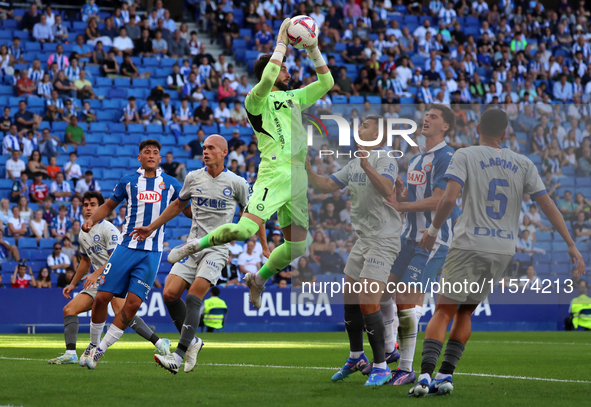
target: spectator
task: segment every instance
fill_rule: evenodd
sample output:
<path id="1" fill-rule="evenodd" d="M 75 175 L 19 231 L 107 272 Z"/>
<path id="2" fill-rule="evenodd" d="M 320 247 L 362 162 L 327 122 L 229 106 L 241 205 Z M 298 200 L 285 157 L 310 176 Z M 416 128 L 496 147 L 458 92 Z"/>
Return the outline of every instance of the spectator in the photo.
<path id="1" fill-rule="evenodd" d="M 554 83 L 553 90 L 554 98 L 561 101 L 565 103 L 573 100 L 573 94 L 572 83 L 567 82 L 567 75 L 563 73 L 560 77 L 560 81 Z"/>
<path id="2" fill-rule="evenodd" d="M 142 28 L 138 25 L 136 23 L 136 17 L 135 15 L 131 16 L 130 14 L 130 17 L 125 26 L 127 33 L 128 37 L 133 41 L 135 41 L 140 38 Z"/>
<path id="3" fill-rule="evenodd" d="M 62 146 L 65 145 L 57 140 L 59 139 L 55 136 L 51 136 L 48 128 L 44 128 L 42 134 L 42 138 L 39 142 L 39 153 L 48 158 L 49 159 L 58 155 L 58 146 Z M 42 170 L 46 175 L 47 171 L 44 165 Z M 33 173 L 33 168 L 29 168 L 30 169 Z M 38 162 L 41 163 L 41 157 Z M 37 164 L 34 164 L 39 167 L 41 167 Z"/>
<path id="4" fill-rule="evenodd" d="M 47 120 L 50 122 L 59 121 L 62 119 L 64 111 L 64 105 L 63 101 L 59 97 L 58 91 L 54 89 L 50 94 L 50 98 L 46 100 L 45 105 L 46 105 L 45 118 Z"/>
<path id="5" fill-rule="evenodd" d="M 60 169 L 55 175 L 55 181 L 53 181 L 50 187 L 50 192 L 54 198 L 58 202 L 64 202 L 69 200 L 72 196 L 72 192 L 70 186 L 68 182 L 64 180 L 64 175 Z M 55 160 L 55 158 L 52 159 Z M 50 162 L 51 165 L 51 159 Z"/>
<path id="6" fill-rule="evenodd" d="M 558 207 L 564 218 L 568 221 L 574 221 L 576 216 L 576 207 L 572 200 L 572 195 L 571 191 L 567 190 L 564 194 L 563 200 L 559 201 Z"/>
<path id="7" fill-rule="evenodd" d="M 44 267 L 39 271 L 36 283 L 36 288 L 52 288 L 52 283 L 50 273 L 47 267 Z"/>
<path id="8" fill-rule="evenodd" d="M 66 127 L 65 134 L 65 141 L 66 139 L 65 145 L 73 144 L 74 148 L 78 146 L 82 146 L 86 145 L 86 139 L 84 133 L 83 127 L 78 126 L 78 117 L 74 114 L 70 119 L 70 124 Z"/>
<path id="9" fill-rule="evenodd" d="M 97 18 L 99 17 L 100 10 L 99 7 L 95 4 L 95 0 L 88 0 L 88 2 L 83 6 L 81 10 L 82 20 L 85 21 L 90 20 L 88 19 L 92 17 Z"/>
<path id="10" fill-rule="evenodd" d="M 193 115 L 195 120 L 197 124 L 203 124 L 201 125 L 211 126 L 213 122 L 213 113 L 212 109 L 208 105 L 208 100 L 205 98 L 200 101 L 200 107 L 196 108 Z"/>
<path id="11" fill-rule="evenodd" d="M 43 176 L 41 173 L 37 172 L 34 177 L 34 182 L 30 185 L 29 192 L 30 200 L 34 203 L 41 204 L 49 192 L 49 188 L 42 181 Z"/>
<path id="12" fill-rule="evenodd" d="M 197 73 L 191 72 L 182 89 L 182 96 L 187 99 L 191 101 L 196 101 L 204 98 L 198 98 L 197 94 L 198 94 L 201 87 L 201 83 L 196 79 L 198 78 Z"/>
<path id="13" fill-rule="evenodd" d="M 50 55 L 47 62 L 48 66 L 50 66 L 54 63 L 58 64 L 57 65 L 58 70 L 64 70 L 70 65 L 69 58 L 63 54 L 63 48 L 62 44 L 58 44 L 56 48 L 56 52 L 55 53 Z"/>
<path id="14" fill-rule="evenodd" d="M 0 199 L 0 221 L 2 226 L 0 227 L 0 231 L 7 225 L 8 221 L 12 215 L 11 212 L 9 199 L 5 198 Z M 18 202 L 18 198 L 17 200 L 14 202 Z"/>
<path id="15" fill-rule="evenodd" d="M 165 158 L 166 162 L 161 165 L 162 170 L 168 175 L 172 177 L 177 179 L 181 184 L 185 178 L 187 173 L 185 164 L 174 161 L 174 158 L 172 152 L 167 152 Z"/>
<path id="16" fill-rule="evenodd" d="M 234 15 L 231 11 L 230 13 L 226 14 L 225 19 L 220 28 L 220 32 L 224 38 L 224 53 L 228 55 L 232 54 L 231 50 L 233 42 L 233 40 L 239 38 L 240 34 L 240 28 L 238 24 L 234 20 Z"/>
<path id="17" fill-rule="evenodd" d="M 336 248 L 336 243 L 332 241 L 328 243 L 328 250 L 324 252 L 320 255 L 320 270 L 325 273 L 337 274 L 343 272 L 344 264 L 342 258 L 339 254 L 335 252 Z"/>
<path id="18" fill-rule="evenodd" d="M 8 221 L 7 227 L 8 237 L 14 237 L 16 243 L 18 244 L 18 240 L 22 237 L 26 237 L 28 231 L 26 222 L 24 222 L 20 216 L 20 211 L 18 206 L 14 206 L 12 209 L 12 217 Z"/>
<path id="19" fill-rule="evenodd" d="M 21 154 L 19 150 L 12 150 L 12 155 L 11 159 L 6 161 L 6 177 L 9 178 L 13 181 L 15 181 L 20 178 L 21 173 L 25 172 L 25 163 L 20 158 Z"/>
<path id="20" fill-rule="evenodd" d="M 190 54 L 190 50 L 188 45 L 186 41 L 181 37 L 181 31 L 175 31 L 172 39 L 168 43 L 168 55 L 173 58 L 177 59 L 182 58 Z"/>
<path id="21" fill-rule="evenodd" d="M 303 283 L 312 283 L 312 284 L 316 282 L 316 276 L 312 268 L 308 264 L 308 260 L 305 256 L 301 256 L 298 260 L 296 268 L 292 268 L 291 274 L 292 280 L 291 278 L 292 288 L 300 288 Z"/>
<path id="22" fill-rule="evenodd" d="M 252 273 L 256 273 L 261 267 L 260 260 L 261 259 L 260 254 L 254 252 L 255 244 L 252 240 L 249 240 L 246 245 L 246 250 L 242 253 L 240 255 L 238 259 L 238 265 L 240 272 L 243 276 L 248 272 Z"/>
<path id="23" fill-rule="evenodd" d="M 328 244 L 329 238 L 328 240 L 321 226 L 317 226 L 313 240 L 313 241 L 309 248 L 310 253 L 309 260 L 312 262 L 320 263 L 320 255 L 328 250 Z"/>
<path id="24" fill-rule="evenodd" d="M 236 97 L 239 102 L 244 103 L 245 98 L 248 93 L 252 90 L 252 85 L 248 84 L 248 79 L 247 75 L 245 75 L 240 78 L 240 81 L 236 88 L 237 97 L 236 95 Z"/>
<path id="25" fill-rule="evenodd" d="M 127 77 L 134 78 L 149 78 L 151 73 L 149 71 L 141 73 L 134 63 L 131 58 L 131 54 L 127 53 L 124 56 L 124 61 L 121 65 L 120 70 L 120 74 Z"/>
<path id="26" fill-rule="evenodd" d="M 87 124 L 87 128 L 90 129 L 90 125 L 92 122 L 96 122 L 97 118 L 97 116 L 94 110 L 95 109 L 92 109 L 89 101 L 84 101 L 83 108 L 79 113 L 79 117 L 81 121 L 86 123 Z"/>
<path id="27" fill-rule="evenodd" d="M 73 267 L 76 268 L 78 264 L 77 259 L 77 255 L 78 251 L 77 247 L 73 246 L 71 241 L 69 237 L 68 236 L 64 236 L 62 240 L 62 253 L 69 257 L 70 260 Z"/>
<path id="28" fill-rule="evenodd" d="M 16 82 L 17 96 L 27 95 L 31 95 L 37 90 L 37 86 L 35 82 L 28 77 L 28 71 L 24 68 L 20 73 L 20 78 Z"/>
<path id="29" fill-rule="evenodd" d="M 14 272 L 11 278 L 11 288 L 17 288 L 21 289 L 31 287 L 36 288 L 36 281 L 31 268 L 23 262 L 15 266 Z"/>
<path id="30" fill-rule="evenodd" d="M 53 90 L 53 85 L 50 81 L 49 73 L 44 73 L 42 77 L 42 80 L 37 83 L 37 96 L 44 98 L 48 100 L 51 98 L 51 94 Z"/>
<path id="31" fill-rule="evenodd" d="M 54 38 L 53 31 L 51 25 L 47 24 L 47 18 L 45 14 L 41 14 L 39 22 L 34 25 L 32 36 L 39 42 L 43 43 L 48 42 L 54 42 Z"/>
<path id="32" fill-rule="evenodd" d="M 134 41 L 134 55 L 137 56 L 147 57 L 151 57 L 153 53 L 153 42 L 150 36 L 149 30 L 143 29 L 141 32 L 141 37 Z"/>
<path id="33" fill-rule="evenodd" d="M 526 275 L 520 277 L 520 284 L 519 282 L 520 287 L 525 287 L 528 289 L 536 289 L 540 287 L 541 281 L 539 277 L 537 276 L 535 268 L 532 264 L 527 268 Z"/>
<path id="34" fill-rule="evenodd" d="M 61 99 L 65 99 L 65 103 L 72 98 L 76 97 L 76 93 L 77 89 L 68 78 L 63 70 L 60 70 L 57 75 L 57 77 L 54 82 L 54 89 L 57 91 L 58 95 Z"/>
<path id="35" fill-rule="evenodd" d="M 75 269 L 71 266 L 67 266 L 64 272 L 63 273 L 62 271 L 60 275 L 58 275 L 57 288 L 64 288 L 70 285 L 75 274 Z"/>
<path id="36" fill-rule="evenodd" d="M 167 85 L 169 89 L 177 91 L 179 95 L 183 92 L 183 88 L 186 82 L 184 76 L 179 73 L 180 69 L 179 65 L 176 63 L 172 66 L 173 71 L 167 78 Z"/>
<path id="37" fill-rule="evenodd" d="M 575 203 L 577 205 L 576 212 L 577 210 L 577 215 L 581 212 L 585 214 L 585 218 L 588 220 L 591 219 L 591 201 L 584 196 L 583 193 L 580 193 L 580 192 L 576 194 Z"/>
<path id="38" fill-rule="evenodd" d="M 162 31 L 160 30 L 156 30 L 155 34 L 155 38 L 152 40 L 152 44 L 153 52 L 156 56 L 163 57 L 167 55 L 168 53 L 168 44 L 162 37 Z"/>
<path id="39" fill-rule="evenodd" d="M 68 216 L 68 217 L 72 223 L 76 220 L 85 221 L 83 220 L 82 211 L 82 207 L 81 200 L 78 196 L 74 195 L 72 198 L 71 205 L 69 209 Z"/>
<path id="40" fill-rule="evenodd" d="M 246 144 L 240 140 L 240 142 L 235 144 L 234 150 L 229 153 L 227 157 L 227 162 L 230 163 L 234 160 L 236 160 L 239 168 L 240 173 L 245 171 L 245 164 L 244 153 L 246 150 Z"/>
<path id="41" fill-rule="evenodd" d="M 218 100 L 221 102 L 225 102 L 225 104 L 230 104 L 236 100 L 236 93 L 234 89 L 230 85 L 230 81 L 228 78 L 224 78 L 221 85 L 218 88 Z"/>
<path id="42" fill-rule="evenodd" d="M 203 144 L 205 136 L 205 131 L 201 129 L 197 131 L 197 137 L 186 145 L 184 147 L 185 151 L 190 152 L 190 156 L 195 160 L 203 160 Z"/>
<path id="43" fill-rule="evenodd" d="M 120 120 L 120 121 L 125 123 L 127 125 L 131 123 L 141 123 L 140 117 L 136 105 L 136 99 L 133 95 L 128 98 L 128 103 L 123 109 L 123 115 Z"/>
<path id="44" fill-rule="evenodd" d="M 239 126 L 248 127 L 248 118 L 246 110 L 242 106 L 240 102 L 236 101 L 234 104 L 233 108 L 230 113 L 230 125 L 235 126 Z"/>
<path id="45" fill-rule="evenodd" d="M 57 216 L 57 212 L 52 206 L 53 199 L 52 199 L 51 195 L 48 194 L 43 201 L 43 205 L 42 209 L 43 213 L 43 219 L 49 224 L 50 224 L 54 217 Z"/>
<path id="46" fill-rule="evenodd" d="M 55 15 L 55 23 L 51 28 L 53 36 L 57 41 L 62 42 L 66 42 L 68 38 L 69 31 L 67 26 L 62 22 L 62 18 L 60 14 Z"/>
<path id="47" fill-rule="evenodd" d="M 67 216 L 68 212 L 67 206 L 61 205 L 58 212 L 58 216 L 53 219 L 50 226 L 50 232 L 52 237 L 60 241 L 66 236 L 68 230 L 72 228 L 72 224 Z"/>
<path id="48" fill-rule="evenodd" d="M 127 36 L 127 31 L 125 27 L 121 27 L 119 30 L 120 35 L 114 38 L 112 45 L 113 50 L 117 56 L 122 56 L 125 54 L 130 54 L 133 52 L 134 46 L 133 42 L 131 38 Z"/>
<path id="49" fill-rule="evenodd" d="M 588 242 L 591 238 L 591 225 L 585 221 L 585 213 L 580 211 L 577 215 L 577 221 L 573 223 L 573 231 L 575 238 L 575 242 Z"/>
<path id="50" fill-rule="evenodd" d="M 125 222 L 126 216 L 126 206 L 124 205 L 120 205 L 118 215 L 114 218 L 112 222 L 114 226 L 115 226 L 120 230 L 118 231 L 122 231 L 122 227 Z"/>
<path id="51" fill-rule="evenodd" d="M 64 166 L 64 172 L 67 180 L 72 181 L 74 185 L 77 183 L 78 179 L 82 177 L 81 167 L 76 163 L 77 157 L 76 151 L 69 154 L 69 160 Z"/>
<path id="52" fill-rule="evenodd" d="M 583 149 L 583 154 L 578 160 L 578 171 L 581 176 L 585 176 L 587 177 L 591 176 L 591 148 L 588 148 L 588 147 Z"/>
<path id="53" fill-rule="evenodd" d="M 207 58 L 207 61 L 208 65 L 212 65 L 216 62 L 212 55 L 206 52 L 206 46 L 205 44 L 201 44 L 199 52 L 195 57 L 192 63 L 198 65 L 202 63 L 202 58 Z"/>
<path id="54" fill-rule="evenodd" d="M 73 84 L 77 91 L 77 97 L 80 99 L 96 99 L 97 97 L 92 88 L 92 84 L 86 77 L 86 71 L 81 69 L 80 73 L 80 77 L 76 80 L 75 80 Z"/>
<path id="55" fill-rule="evenodd" d="M 231 114 L 224 101 L 220 101 L 214 112 L 214 118 L 215 122 L 226 127 L 230 127 L 230 118 Z"/>
<path id="56" fill-rule="evenodd" d="M 23 16 L 21 20 L 21 29 L 31 32 L 36 24 L 40 21 L 41 13 L 39 12 L 36 4 L 31 4 L 30 9 Z"/>
<path id="57" fill-rule="evenodd" d="M 81 224 L 80 220 L 74 220 L 72 223 L 72 228 L 68 231 L 67 236 L 71 241 L 74 246 L 79 246 L 79 236 L 81 229 Z"/>
<path id="58" fill-rule="evenodd" d="M 29 227 L 31 232 L 31 236 L 36 238 L 38 243 L 41 238 L 49 238 L 48 224 L 43 218 L 43 211 L 39 209 L 35 211 L 34 216 L 29 222 Z"/>
<path id="59" fill-rule="evenodd" d="M 162 118 L 159 111 L 158 107 L 155 103 L 155 99 L 152 97 L 148 97 L 147 102 L 141 109 L 141 117 L 143 125 L 152 124 L 162 124 Z"/>
<path id="60" fill-rule="evenodd" d="M 27 173 L 23 171 L 20 175 L 19 179 L 15 180 L 12 187 L 11 196 L 11 202 L 18 202 L 22 196 L 28 200 L 30 199 L 29 192 L 29 188 L 27 184 L 28 177 Z M 8 219 L 8 208 L 2 208 L 4 215 L 3 217 L 1 212 L 0 215 L 0 219 L 5 226 Z M 1 201 L 4 203 L 4 199 Z"/>
<path id="61" fill-rule="evenodd" d="M 85 192 L 90 191 L 102 191 L 97 181 L 93 177 L 93 173 L 91 170 L 87 170 L 84 175 L 84 179 L 78 180 L 75 190 L 77 196 L 81 198 Z"/>

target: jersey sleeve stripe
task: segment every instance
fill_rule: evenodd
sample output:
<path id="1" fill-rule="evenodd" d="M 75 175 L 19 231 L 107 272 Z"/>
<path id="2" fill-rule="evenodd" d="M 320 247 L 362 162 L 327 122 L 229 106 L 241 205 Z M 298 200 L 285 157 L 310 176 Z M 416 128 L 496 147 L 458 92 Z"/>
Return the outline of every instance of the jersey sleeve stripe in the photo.
<path id="1" fill-rule="evenodd" d="M 178 198 L 180 201 L 185 202 L 190 200 L 191 198 L 191 196 L 189 196 L 189 197 L 185 199 L 183 198 L 179 195 Z"/>
<path id="2" fill-rule="evenodd" d="M 530 195 L 530 197 L 532 200 L 537 198 L 545 194 L 547 194 L 547 192 L 545 189 Z"/>
<path id="3" fill-rule="evenodd" d="M 454 175 L 450 174 L 446 174 L 444 178 L 448 180 L 453 180 L 460 184 L 463 188 L 465 182 L 458 177 Z"/>
<path id="4" fill-rule="evenodd" d="M 392 176 L 391 176 L 388 174 L 382 173 L 384 174 L 380 174 L 383 176 L 388 178 L 394 182 L 395 184 L 395 181 Z"/>
<path id="5" fill-rule="evenodd" d="M 84 257 L 88 258 L 89 256 L 81 251 L 80 250 L 80 254 L 83 258 Z"/>
<path id="6" fill-rule="evenodd" d="M 331 179 L 342 189 L 346 187 L 346 185 L 344 184 L 333 175 L 331 175 L 330 178 Z"/>

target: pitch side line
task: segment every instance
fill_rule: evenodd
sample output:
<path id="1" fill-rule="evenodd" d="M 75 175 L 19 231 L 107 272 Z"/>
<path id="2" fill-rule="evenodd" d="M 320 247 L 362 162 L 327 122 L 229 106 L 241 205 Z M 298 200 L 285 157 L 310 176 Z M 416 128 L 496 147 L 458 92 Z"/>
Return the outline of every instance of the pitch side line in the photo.
<path id="1" fill-rule="evenodd" d="M 470 343 L 491 343 L 514 344 L 523 344 L 546 345 L 574 345 L 591 346 L 591 343 L 575 342 L 548 342 L 526 341 L 498 341 L 474 340 L 470 340 Z"/>
<path id="2" fill-rule="evenodd" d="M 508 379 L 528 380 L 567 383 L 574 383 L 591 384 L 591 381 L 581 380 L 556 379 L 552 378 L 543 378 L 522 376 L 500 375 L 477 373 L 462 373 L 456 372 L 455 375 L 467 376 L 484 377 Z M 244 367 L 263 368 L 286 369 L 295 369 L 332 370 L 330 371 L 338 370 L 338 367 L 324 367 L 302 366 L 288 366 L 266 365 L 244 364 L 233 364 L 211 363 L 200 363 L 199 366 L 228 367 Z M 0 360 L 31 361 L 47 362 L 47 359 L 19 358 L 13 358 L 0 356 Z M 127 364 L 152 364 L 152 362 L 125 362 L 103 361 L 100 363 Z"/>

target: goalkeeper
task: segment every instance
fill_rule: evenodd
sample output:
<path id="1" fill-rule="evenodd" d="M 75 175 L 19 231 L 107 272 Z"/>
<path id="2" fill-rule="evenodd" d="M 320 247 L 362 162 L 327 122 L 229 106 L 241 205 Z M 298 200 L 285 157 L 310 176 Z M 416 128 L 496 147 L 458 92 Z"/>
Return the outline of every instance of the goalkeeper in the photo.
<path id="1" fill-rule="evenodd" d="M 245 212 L 237 224 L 227 224 L 219 227 L 207 235 L 199 237 L 173 249 L 168 258 L 169 262 L 174 263 L 191 254 L 213 246 L 222 245 L 235 240 L 245 240 L 256 234 L 261 224 L 267 220 L 276 212 L 285 238 L 285 243 L 279 246 L 272 252 L 268 261 L 256 274 L 247 274 L 244 279 L 250 291 L 251 302 L 256 309 L 260 308 L 260 297 L 267 280 L 284 268 L 294 259 L 304 254 L 308 225 L 307 176 L 304 165 L 307 152 L 307 134 L 302 123 L 301 111 L 312 105 L 333 87 L 334 81 L 316 42 L 308 51 L 308 56 L 313 60 L 318 80 L 301 89 L 289 90 L 288 85 L 291 77 L 284 62 L 289 39 L 286 33 L 292 22 L 287 17 L 281 26 L 274 52 L 260 57 L 255 63 L 254 71 L 259 82 L 246 97 L 245 106 L 249 121 L 258 139 L 258 147 L 261 153 L 261 162 L 253 193 Z"/>

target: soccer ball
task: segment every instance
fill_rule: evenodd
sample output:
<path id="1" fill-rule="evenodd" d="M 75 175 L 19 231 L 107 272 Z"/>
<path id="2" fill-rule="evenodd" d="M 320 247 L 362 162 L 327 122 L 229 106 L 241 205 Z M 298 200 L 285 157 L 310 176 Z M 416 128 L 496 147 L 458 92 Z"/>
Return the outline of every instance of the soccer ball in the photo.
<path id="1" fill-rule="evenodd" d="M 291 18 L 291 25 L 287 31 L 287 35 L 291 43 L 291 45 L 298 49 L 305 49 L 312 46 L 317 40 L 319 32 L 318 27 L 314 19 L 304 15 L 302 15 Z"/>

